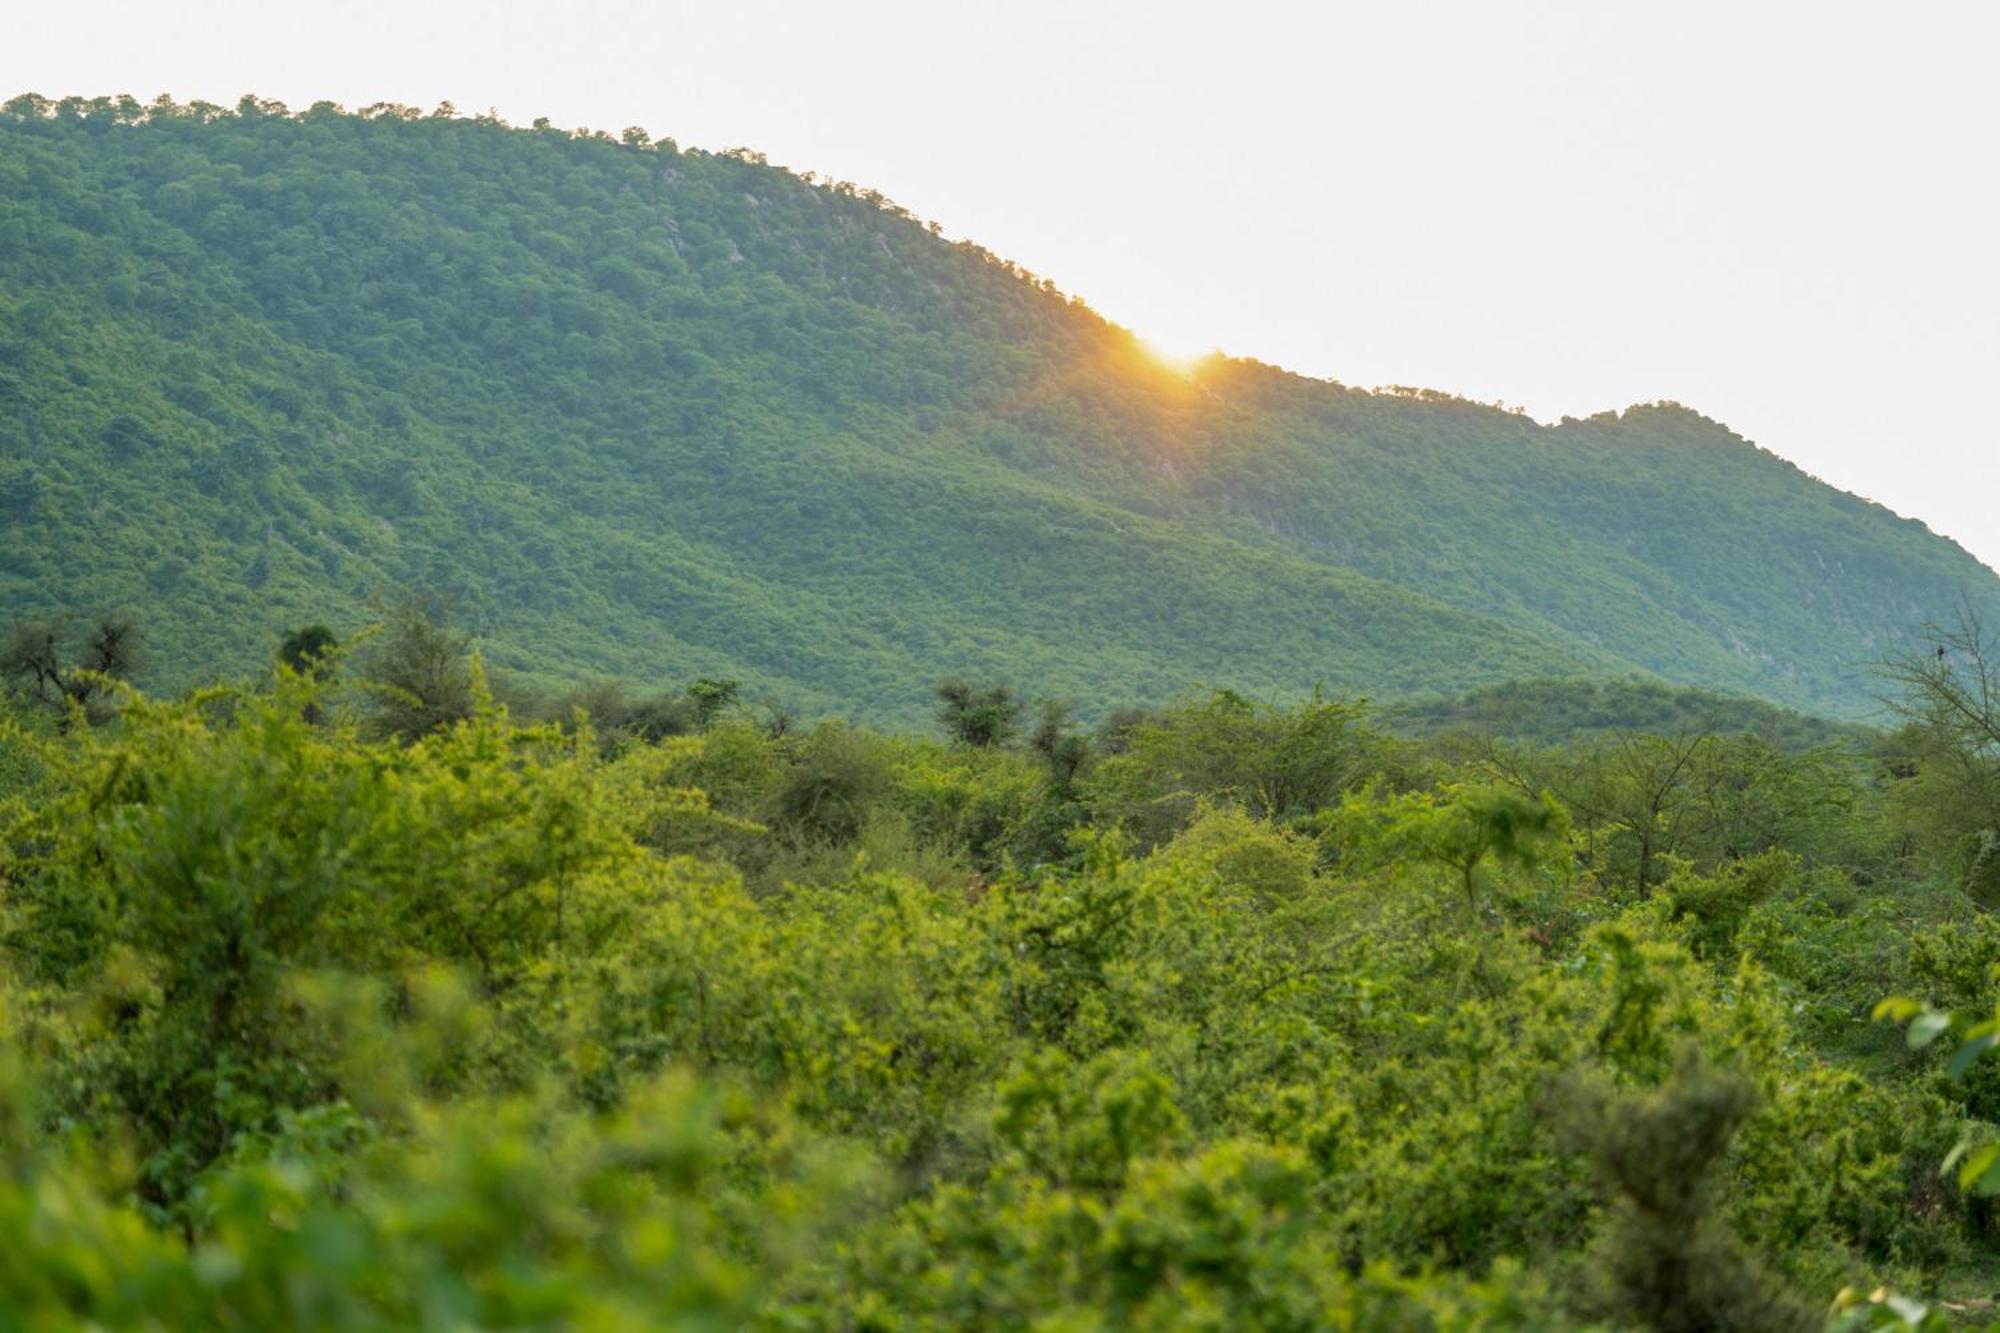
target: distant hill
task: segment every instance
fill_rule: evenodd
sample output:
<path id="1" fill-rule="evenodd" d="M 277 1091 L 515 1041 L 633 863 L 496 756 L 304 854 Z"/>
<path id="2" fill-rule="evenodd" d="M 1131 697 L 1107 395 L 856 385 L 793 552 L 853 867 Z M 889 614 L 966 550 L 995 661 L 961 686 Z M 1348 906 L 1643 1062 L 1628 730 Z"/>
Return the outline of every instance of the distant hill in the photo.
<path id="1" fill-rule="evenodd" d="M 1389 705 L 1382 710 L 1383 721 L 1395 731 L 1424 738 L 1455 731 L 1541 744 L 1555 744 L 1621 731 L 1668 735 L 1753 735 L 1792 752 L 1867 741 L 1874 733 L 1859 724 L 1830 721 L 1760 701 L 1648 680 L 1546 679 L 1483 686 L 1458 696 L 1410 700 Z"/>
<path id="2" fill-rule="evenodd" d="M 549 677 L 615 674 L 646 681 L 729 675 L 802 706 L 914 720 L 936 675 L 957 670 L 1095 702 L 1150 699 L 1203 683 L 1284 694 L 1321 683 L 1386 698 L 1449 693 L 1516 678 L 1642 674 L 1846 717 L 1867 711 L 1873 690 L 1862 668 L 1962 602 L 2000 614 L 2000 580 L 1955 545 L 1879 507 L 1829 488 L 1688 409 L 1657 404 L 1553 426 L 1442 394 L 1362 391 L 1232 359 L 1172 371 L 1087 308 L 975 246 L 952 242 L 876 195 L 729 155 L 384 108 L 181 107 L 21 98 L 0 113 L 0 617 L 56 607 L 136 609 L 150 626 L 156 687 L 264 661 L 284 628 L 309 620 L 359 625 L 374 594 L 412 584 L 450 593 L 496 665 Z"/>

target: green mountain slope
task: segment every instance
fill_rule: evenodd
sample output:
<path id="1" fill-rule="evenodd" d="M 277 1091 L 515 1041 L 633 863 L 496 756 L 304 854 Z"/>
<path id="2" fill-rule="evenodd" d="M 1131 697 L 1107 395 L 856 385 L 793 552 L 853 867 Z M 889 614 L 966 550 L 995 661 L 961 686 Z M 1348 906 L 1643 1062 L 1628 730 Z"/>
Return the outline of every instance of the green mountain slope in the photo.
<path id="1" fill-rule="evenodd" d="M 168 108 L 19 99 L 0 122 L 0 612 L 121 605 L 146 617 L 156 686 L 265 658 L 282 627 L 312 618 L 359 624 L 371 595 L 401 583 L 449 590 L 499 665 L 549 674 L 733 675 L 802 704 L 910 719 L 937 673 L 971 671 L 1099 701 L 1157 696 L 1204 681 L 1275 692 L 1326 684 L 1389 696 L 1450 692 L 1513 677 L 1640 673 L 1847 715 L 1869 706 L 1865 666 L 1962 601 L 2000 610 L 2000 580 L 1948 541 L 1813 480 L 1685 409 L 1657 406 L 1553 427 L 1441 395 L 1366 393 L 1233 360 L 1178 375 L 1146 359 L 1128 334 L 979 248 L 949 242 L 877 197 L 730 156 L 398 111 Z"/>

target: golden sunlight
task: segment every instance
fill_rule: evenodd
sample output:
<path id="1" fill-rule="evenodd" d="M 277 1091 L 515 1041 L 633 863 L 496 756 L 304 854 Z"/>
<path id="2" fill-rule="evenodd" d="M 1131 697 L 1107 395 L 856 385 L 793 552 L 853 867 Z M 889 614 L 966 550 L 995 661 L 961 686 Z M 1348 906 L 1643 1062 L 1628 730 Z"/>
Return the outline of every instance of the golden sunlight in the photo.
<path id="1" fill-rule="evenodd" d="M 1137 340 L 1139 347 L 1150 357 L 1165 368 L 1182 373 L 1190 372 L 1202 363 L 1221 354 L 1217 348 L 1152 337 L 1140 336 Z"/>

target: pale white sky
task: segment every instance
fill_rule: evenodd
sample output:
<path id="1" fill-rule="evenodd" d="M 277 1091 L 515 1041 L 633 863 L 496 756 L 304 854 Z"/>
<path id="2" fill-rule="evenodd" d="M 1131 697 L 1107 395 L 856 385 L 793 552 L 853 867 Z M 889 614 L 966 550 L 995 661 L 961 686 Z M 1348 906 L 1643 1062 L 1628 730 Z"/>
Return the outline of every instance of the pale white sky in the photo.
<path id="1" fill-rule="evenodd" d="M 1924 520 L 2000 566 L 2000 434 L 1988 396 L 2000 387 L 2000 3 L 1694 2 L 1095 3 L 1065 0 L 978 4 L 448 0 L 56 4 L 0 3 L 0 96 L 159 92 L 232 104 L 246 90 L 292 103 L 397 101 L 612 130 L 635 124 L 701 148 L 757 147 L 778 163 L 858 181 L 1055 281 L 1166 348 L 1221 349 L 1358 385 L 1413 384 L 1522 405 L 1545 419 L 1664 397 L 1685 401 L 1822 477 Z"/>

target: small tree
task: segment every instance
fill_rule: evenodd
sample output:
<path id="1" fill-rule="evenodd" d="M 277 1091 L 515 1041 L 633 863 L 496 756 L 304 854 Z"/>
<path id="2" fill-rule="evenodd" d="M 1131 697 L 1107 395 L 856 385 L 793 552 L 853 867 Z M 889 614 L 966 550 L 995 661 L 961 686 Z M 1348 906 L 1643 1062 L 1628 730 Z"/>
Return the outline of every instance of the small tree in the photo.
<path id="1" fill-rule="evenodd" d="M 1566 1139 L 1593 1159 L 1606 1188 L 1611 1213 L 1590 1269 L 1596 1284 L 1592 1302 L 1612 1326 L 1684 1333 L 1721 1329 L 1786 1333 L 1823 1328 L 1823 1318 L 1741 1249 L 1716 1211 L 1713 1180 L 1733 1138 L 1755 1108 L 1755 1093 L 1745 1078 L 1708 1068 L 1690 1051 L 1667 1084 L 1650 1093 L 1620 1096 L 1602 1081 L 1580 1082 L 1569 1087 L 1561 1123 Z"/>
<path id="2" fill-rule="evenodd" d="M 1052 788 L 1066 800 L 1072 796 L 1076 780 L 1090 758 L 1091 747 L 1088 738 L 1072 726 L 1073 706 L 1065 700 L 1044 700 L 1040 706 L 1036 725 L 1029 737 L 1029 746 L 1047 762 Z"/>
<path id="3" fill-rule="evenodd" d="M 1664 857 L 1681 852 L 1698 820 L 1702 769 L 1716 745 L 1716 738 L 1707 731 L 1667 736 L 1621 730 L 1591 744 L 1540 751 L 1493 745 L 1484 759 L 1500 778 L 1529 796 L 1550 790 L 1576 816 L 1589 843 L 1600 833 L 1630 845 L 1632 887 L 1641 894 L 1649 893 L 1663 877 Z"/>
<path id="4" fill-rule="evenodd" d="M 1018 729 L 1022 705 L 1011 689 L 1001 685 L 978 687 L 962 679 L 952 678 L 935 686 L 940 724 L 954 741 L 976 748 L 995 748 L 1012 739 Z"/>
<path id="5" fill-rule="evenodd" d="M 26 698 L 65 714 L 73 707 L 83 708 L 88 716 L 99 717 L 105 709 L 107 688 L 110 681 L 128 679 L 139 665 L 140 633 L 131 617 L 118 613 L 99 617 L 78 644 L 73 642 L 72 617 L 62 614 L 15 623 L 0 646 L 0 673 Z"/>
<path id="6" fill-rule="evenodd" d="M 323 674 L 330 664 L 330 659 L 338 647 L 338 639 L 330 628 L 323 624 L 315 623 L 292 631 L 282 640 L 278 652 L 278 660 L 295 673 L 317 677 Z"/>
<path id="7" fill-rule="evenodd" d="M 1314 695 L 1291 708 L 1255 703 L 1231 691 L 1221 689 L 1206 697 L 1182 701 L 1107 729 L 1102 747 L 1108 758 L 1092 782 L 1094 813 L 1101 822 L 1121 822 L 1147 846 L 1163 841 L 1185 824 L 1201 796 L 1233 801 L 1258 818 L 1293 824 L 1335 804 L 1367 775 L 1394 764 L 1383 738 L 1368 724 L 1363 702 Z"/>
<path id="8" fill-rule="evenodd" d="M 1384 798 L 1372 790 L 1350 797 L 1323 822 L 1343 857 L 1367 864 L 1395 865 L 1410 860 L 1449 870 L 1469 909 L 1479 909 L 1479 870 L 1491 862 L 1529 871 L 1548 863 L 1564 850 L 1570 826 L 1566 811 L 1547 793 L 1532 796 L 1503 786 L 1405 793 Z"/>
<path id="9" fill-rule="evenodd" d="M 475 709 L 470 636 L 449 627 L 447 604 L 434 597 L 410 595 L 396 605 L 364 664 L 364 684 L 373 702 L 368 728 L 378 736 L 420 737 L 471 717 Z"/>
<path id="10" fill-rule="evenodd" d="M 698 726 L 704 730 L 737 701 L 740 691 L 740 683 L 728 678 L 719 679 L 703 677 L 696 680 L 687 687 L 686 694 L 693 704 Z"/>
<path id="11" fill-rule="evenodd" d="M 881 803 L 890 785 L 889 769 L 877 747 L 867 736 L 853 731 L 841 722 L 828 722 L 814 729 L 798 746 L 790 766 L 771 799 L 768 821 L 773 829 L 794 841 L 824 844 L 850 842 L 861 833 L 872 811 Z"/>
<path id="12" fill-rule="evenodd" d="M 1934 629 L 1925 648 L 1883 666 L 1883 673 L 1900 691 L 1888 701 L 1905 723 L 1894 738 L 1900 753 L 1896 792 L 1905 817 L 1962 879 L 1969 894 L 1990 910 L 2000 910 L 2000 656 L 1976 615 L 1967 610 L 1953 627 Z"/>
<path id="13" fill-rule="evenodd" d="M 1451 803 L 1434 807 L 1419 823 L 1414 849 L 1417 855 L 1453 870 L 1468 904 L 1477 907 L 1477 878 L 1479 867 L 1490 861 L 1531 870 L 1554 850 L 1563 846 L 1569 826 L 1566 814 L 1549 794 L 1533 797 L 1498 787 L 1459 792 Z"/>

